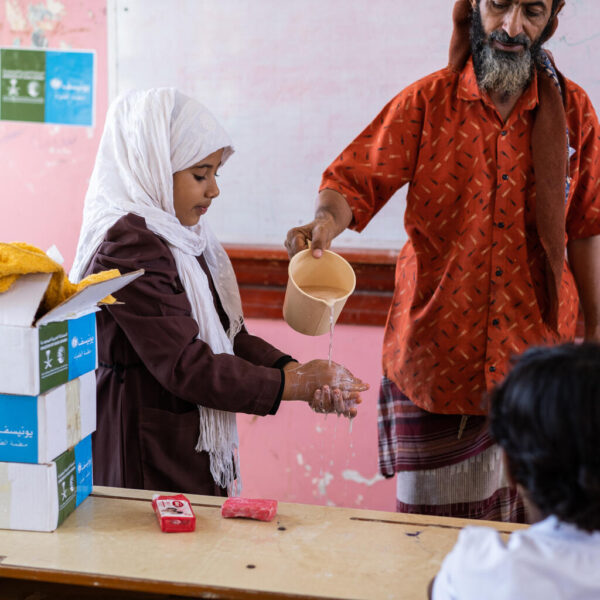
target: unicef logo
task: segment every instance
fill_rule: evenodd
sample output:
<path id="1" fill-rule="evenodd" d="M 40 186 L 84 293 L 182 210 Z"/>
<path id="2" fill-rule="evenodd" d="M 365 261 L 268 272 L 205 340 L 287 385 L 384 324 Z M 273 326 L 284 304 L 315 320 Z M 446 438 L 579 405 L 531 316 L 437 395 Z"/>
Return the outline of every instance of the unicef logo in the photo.
<path id="1" fill-rule="evenodd" d="M 73 336 L 72 340 L 71 341 L 71 345 L 73 349 L 77 348 L 79 341 L 77 336 Z"/>
<path id="2" fill-rule="evenodd" d="M 62 87 L 63 83 L 61 79 L 57 77 L 55 77 L 50 80 L 50 87 L 55 90 L 59 90 Z"/>

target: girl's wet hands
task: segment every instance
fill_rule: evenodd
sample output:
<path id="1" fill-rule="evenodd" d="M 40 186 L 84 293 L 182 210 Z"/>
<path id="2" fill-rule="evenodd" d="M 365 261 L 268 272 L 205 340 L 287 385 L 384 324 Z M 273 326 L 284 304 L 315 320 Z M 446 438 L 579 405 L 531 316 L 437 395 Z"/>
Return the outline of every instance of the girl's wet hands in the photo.
<path id="1" fill-rule="evenodd" d="M 313 398 L 309 403 L 311 407 L 315 412 L 324 413 L 336 413 L 344 416 L 348 418 L 354 418 L 357 414 L 356 405 L 362 402 L 359 392 L 343 392 L 338 388 L 333 390 L 327 385 L 322 388 L 318 388 L 315 392 Z"/>
<path id="2" fill-rule="evenodd" d="M 325 360 L 315 360 L 302 364 L 291 363 L 285 367 L 285 382 L 283 396 L 283 400 L 300 400 L 308 402 L 314 411 L 327 413 L 334 412 L 351 418 L 357 415 L 356 405 L 361 402 L 360 392 L 368 390 L 369 386 L 341 365 Z"/>

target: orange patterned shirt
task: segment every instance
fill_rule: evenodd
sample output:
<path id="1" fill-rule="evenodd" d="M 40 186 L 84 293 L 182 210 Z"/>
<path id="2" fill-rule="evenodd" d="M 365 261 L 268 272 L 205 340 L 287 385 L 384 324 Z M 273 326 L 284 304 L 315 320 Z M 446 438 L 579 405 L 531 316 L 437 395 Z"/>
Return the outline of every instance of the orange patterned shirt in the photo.
<path id="1" fill-rule="evenodd" d="M 386 326 L 383 353 L 383 372 L 416 404 L 433 413 L 484 414 L 483 395 L 508 372 L 510 358 L 532 345 L 551 344 L 574 339 L 579 303 L 575 282 L 566 260 L 560 294 L 558 336 L 541 320 L 547 303 L 544 273 L 544 255 L 538 238 L 535 219 L 535 185 L 530 147 L 533 117 L 538 101 L 536 77 L 504 123 L 487 95 L 479 91 L 471 59 L 460 74 L 445 68 L 409 86 L 385 106 L 373 122 L 349 145 L 324 173 L 321 189 L 328 188 L 343 194 L 353 211 L 352 227 L 360 232 L 402 185 L 409 183 L 404 223 L 408 238 L 397 259 L 395 290 Z M 570 192 L 566 209 L 566 240 L 600 235 L 600 127 L 589 98 L 581 88 L 567 80 L 566 109 L 570 140 Z"/>

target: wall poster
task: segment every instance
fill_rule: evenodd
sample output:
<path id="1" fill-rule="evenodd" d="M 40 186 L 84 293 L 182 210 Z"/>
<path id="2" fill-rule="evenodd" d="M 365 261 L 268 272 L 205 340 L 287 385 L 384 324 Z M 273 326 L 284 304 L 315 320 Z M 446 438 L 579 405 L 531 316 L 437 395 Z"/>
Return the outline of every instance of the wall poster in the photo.
<path id="1" fill-rule="evenodd" d="M 95 51 L 73 51 L 3 47 L 0 51 L 0 120 L 19 121 L 86 126 L 93 126 L 94 116 L 95 74 Z"/>

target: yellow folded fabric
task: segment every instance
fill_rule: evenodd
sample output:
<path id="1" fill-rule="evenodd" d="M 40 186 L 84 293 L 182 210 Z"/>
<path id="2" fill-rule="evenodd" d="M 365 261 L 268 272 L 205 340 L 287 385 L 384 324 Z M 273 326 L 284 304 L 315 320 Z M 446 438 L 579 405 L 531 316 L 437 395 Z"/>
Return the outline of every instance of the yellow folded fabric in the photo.
<path id="1" fill-rule="evenodd" d="M 120 272 L 116 269 L 106 271 L 91 275 L 76 284 L 70 282 L 62 266 L 50 258 L 40 249 L 23 242 L 5 243 L 0 242 L 0 293 L 6 292 L 20 276 L 33 273 L 52 273 L 52 277 L 40 306 L 39 316 L 44 314 L 80 290 L 90 284 L 120 276 Z M 112 296 L 108 296 L 101 302 L 112 304 L 117 300 Z"/>

